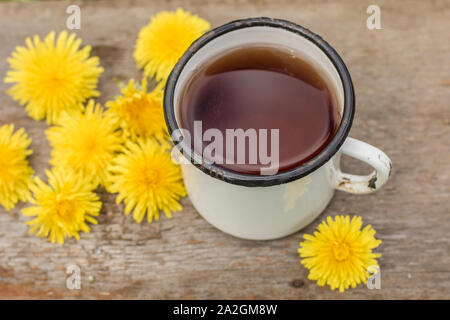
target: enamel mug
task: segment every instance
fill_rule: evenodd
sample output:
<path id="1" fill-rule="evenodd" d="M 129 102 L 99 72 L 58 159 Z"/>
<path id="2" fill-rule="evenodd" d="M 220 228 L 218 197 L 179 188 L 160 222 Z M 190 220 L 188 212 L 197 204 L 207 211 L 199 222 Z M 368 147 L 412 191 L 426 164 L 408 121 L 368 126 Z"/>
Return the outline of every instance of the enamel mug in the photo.
<path id="1" fill-rule="evenodd" d="M 180 59 L 172 71 L 167 81 L 164 99 L 164 112 L 167 125 L 177 149 L 182 155 L 181 167 L 185 185 L 191 201 L 199 213 L 211 224 L 224 232 L 240 238 L 259 240 L 273 239 L 283 237 L 302 229 L 313 221 L 326 207 L 332 198 L 336 189 L 355 194 L 367 194 L 376 191 L 386 183 L 391 169 L 391 161 L 382 151 L 364 142 L 348 137 L 355 109 L 354 89 L 350 75 L 343 61 L 333 48 L 319 36 L 296 24 L 284 20 L 265 18 L 252 18 L 230 22 L 208 32 L 194 42 Z M 337 95 L 340 118 L 340 124 L 331 141 L 316 157 L 293 169 L 272 175 L 251 175 L 239 173 L 220 168 L 212 164 L 202 162 L 201 158 L 182 137 L 174 138 L 174 133 L 179 131 L 179 108 L 180 94 L 187 81 L 200 66 L 214 57 L 229 50 L 248 45 L 266 45 L 286 48 L 305 59 L 321 72 L 329 81 Z M 367 163 L 375 169 L 371 175 L 363 176 L 345 173 L 340 170 L 340 159 L 342 153 Z"/>

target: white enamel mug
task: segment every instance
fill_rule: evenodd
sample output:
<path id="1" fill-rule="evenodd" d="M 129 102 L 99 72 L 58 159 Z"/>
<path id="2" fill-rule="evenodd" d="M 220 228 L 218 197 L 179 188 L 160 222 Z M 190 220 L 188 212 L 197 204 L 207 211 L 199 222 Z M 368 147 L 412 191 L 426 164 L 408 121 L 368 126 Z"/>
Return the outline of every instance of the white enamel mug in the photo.
<path id="1" fill-rule="evenodd" d="M 336 189 L 356 194 L 367 194 L 375 191 L 385 184 L 390 174 L 391 161 L 382 151 L 368 144 L 347 136 L 352 123 L 355 101 L 352 81 L 345 64 L 333 48 L 319 36 L 304 28 L 289 21 L 266 18 L 251 18 L 231 22 L 206 33 L 192 44 L 174 68 L 167 81 L 164 99 L 164 110 L 166 122 L 175 144 L 185 159 L 181 164 L 184 181 L 190 199 L 197 210 L 207 221 L 220 230 L 237 237 L 256 240 L 265 240 L 283 237 L 302 229 L 313 221 L 326 207 L 332 198 Z M 285 48 L 306 60 L 319 70 L 329 81 L 336 93 L 339 106 L 340 124 L 334 136 L 327 146 L 314 158 L 296 168 L 272 175 L 248 175 L 227 170 L 201 160 L 201 156 L 179 134 L 179 96 L 188 80 L 201 65 L 223 52 L 247 45 L 267 45 Z M 367 163 L 374 168 L 374 172 L 366 177 L 341 172 L 339 165 L 341 153 Z"/>

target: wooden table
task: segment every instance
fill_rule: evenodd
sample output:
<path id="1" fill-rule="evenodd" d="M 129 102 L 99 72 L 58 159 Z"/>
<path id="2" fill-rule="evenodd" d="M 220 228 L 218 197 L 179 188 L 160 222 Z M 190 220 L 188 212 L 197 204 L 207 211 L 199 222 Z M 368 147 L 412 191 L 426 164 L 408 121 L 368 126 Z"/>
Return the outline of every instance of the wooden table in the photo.
<path id="1" fill-rule="evenodd" d="M 356 88 L 357 110 L 351 135 L 381 148 L 391 157 L 394 167 L 392 176 L 386 186 L 375 195 L 359 196 L 338 192 L 320 220 L 329 215 L 344 214 L 361 214 L 364 222 L 372 224 L 383 243 L 379 248 L 382 279 L 381 290 L 369 290 L 364 285 L 341 294 L 318 286 L 307 279 L 307 270 L 301 265 L 296 251 L 303 232 L 311 233 L 318 224 L 318 220 L 301 232 L 277 241 L 247 241 L 234 238 L 215 229 L 199 216 L 188 199 L 183 199 L 184 210 L 170 219 L 163 217 L 159 222 L 138 224 L 129 216 L 123 215 L 123 208 L 114 204 L 115 195 L 101 194 L 104 205 L 99 221 L 90 234 L 82 234 L 81 241 L 69 240 L 63 246 L 53 245 L 28 233 L 27 220 L 19 211 L 26 205 L 22 203 L 9 213 L 0 207 L 0 298 L 144 298 L 156 299 L 167 298 L 200 299 L 218 298 L 323 299 L 450 298 L 450 238 L 449 233 L 450 195 L 450 110 L 449 106 L 450 94 L 450 3 L 446 1 L 375 1 L 381 8 L 382 29 L 370 31 L 366 27 L 366 9 L 373 1 L 269 1 L 192 0 L 181 2 L 152 1 L 80 1 L 82 25 L 78 33 L 100 58 L 105 70 L 99 85 L 102 94 L 99 101 L 104 102 L 119 94 L 114 79 L 125 80 L 131 77 L 139 77 L 132 55 L 137 33 L 152 15 L 163 9 L 174 9 L 180 6 L 198 14 L 217 26 L 230 20 L 252 16 L 267 16 L 284 18 L 301 24 L 320 34 L 334 46 L 349 67 Z M 41 2 L 37 3 L 0 3 L 0 74 L 3 79 L 8 68 L 6 59 L 17 45 L 22 45 L 26 37 L 37 33 L 42 36 L 54 29 L 58 31 L 65 27 L 67 2 Z M 43 121 L 37 122 L 28 117 L 23 109 L 5 93 L 7 85 L 0 83 L 0 124 L 11 123 L 24 127 L 33 139 L 31 163 L 41 178 L 48 167 L 49 147 L 44 132 L 47 126 Z M 81 268 L 81 290 L 66 289 L 66 265 L 75 264 Z M 365 173 L 369 169 L 358 162 L 344 159 L 347 171 Z M 297 287 L 292 284 L 295 279 L 302 279 L 305 283 Z"/>

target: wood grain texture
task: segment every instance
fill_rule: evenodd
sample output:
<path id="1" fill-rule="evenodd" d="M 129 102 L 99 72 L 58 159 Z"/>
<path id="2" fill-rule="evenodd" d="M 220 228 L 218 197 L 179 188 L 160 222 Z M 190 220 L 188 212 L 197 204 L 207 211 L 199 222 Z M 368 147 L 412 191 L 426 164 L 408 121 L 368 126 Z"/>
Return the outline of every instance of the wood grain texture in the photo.
<path id="1" fill-rule="evenodd" d="M 27 204 L 21 204 L 9 213 L 0 207 L 0 298 L 139 298 L 149 299 L 172 298 L 193 298 L 348 299 L 450 298 L 450 176 L 450 105 L 450 42 L 448 37 L 450 26 L 450 3 L 446 1 L 376 1 L 382 11 L 382 30 L 369 31 L 366 27 L 366 8 L 374 1 L 229 1 L 133 1 L 91 1 L 79 2 L 82 12 L 82 28 L 78 33 L 100 58 L 105 70 L 99 85 L 102 104 L 119 93 L 113 79 L 123 80 L 139 76 L 132 55 L 137 32 L 159 10 L 182 7 L 200 15 L 216 26 L 233 19 L 254 16 L 280 17 L 299 23 L 321 35 L 334 46 L 346 63 L 352 75 L 356 91 L 357 109 L 351 135 L 382 149 L 391 157 L 394 167 L 390 182 L 375 195 L 358 196 L 337 192 L 332 202 L 318 220 L 301 232 L 277 241 L 248 241 L 236 239 L 215 229 L 199 216 L 188 199 L 183 199 L 184 210 L 170 219 L 164 217 L 152 224 L 138 224 L 129 216 L 123 216 L 123 207 L 114 205 L 114 195 L 101 194 L 104 205 L 98 224 L 78 242 L 71 240 L 61 247 L 27 234 L 26 219 L 19 211 Z M 301 266 L 296 251 L 303 232 L 311 233 L 322 218 L 343 213 L 362 215 L 364 222 L 373 225 L 383 242 L 379 249 L 381 253 L 382 289 L 370 290 L 362 286 L 342 294 L 318 287 L 307 279 L 307 270 Z M 22 45 L 26 37 L 36 33 L 43 36 L 52 29 L 60 30 L 65 27 L 67 2 L 44 2 L 40 3 L 0 3 L 0 77 L 4 77 L 8 68 L 6 60 L 16 45 Z M 11 123 L 24 127 L 33 139 L 31 164 L 41 178 L 48 166 L 49 148 L 44 132 L 47 126 L 28 117 L 23 109 L 5 93 L 8 86 L 0 83 L 0 124 Z M 69 291 L 66 287 L 66 267 L 76 263 L 82 270 L 82 290 Z M 369 169 L 358 162 L 345 159 L 344 169 L 350 172 L 363 173 Z M 304 279 L 304 285 L 298 288 L 292 285 L 294 279 Z"/>

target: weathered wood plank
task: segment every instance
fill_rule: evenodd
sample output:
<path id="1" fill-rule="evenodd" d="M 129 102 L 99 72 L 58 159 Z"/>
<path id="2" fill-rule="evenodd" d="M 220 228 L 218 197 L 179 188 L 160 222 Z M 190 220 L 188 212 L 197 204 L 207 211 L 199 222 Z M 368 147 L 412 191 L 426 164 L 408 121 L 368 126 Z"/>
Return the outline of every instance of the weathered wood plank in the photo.
<path id="1" fill-rule="evenodd" d="M 341 213 L 361 214 L 365 222 L 373 225 L 383 242 L 379 250 L 383 255 L 381 259 L 382 290 L 369 290 L 362 286 L 342 294 L 318 287 L 306 279 L 307 271 L 300 265 L 296 251 L 302 232 L 280 240 L 254 242 L 236 239 L 213 228 L 197 214 L 188 199 L 183 200 L 184 210 L 169 220 L 163 217 L 158 223 L 137 225 L 130 217 L 123 215 L 123 208 L 114 204 L 114 195 L 101 194 L 105 204 L 98 224 L 78 242 L 69 240 L 64 246 L 52 245 L 27 233 L 26 220 L 20 213 L 24 203 L 8 213 L 0 208 L 0 298 L 284 298 L 288 299 L 367 298 L 450 298 L 450 240 L 449 236 L 450 150 L 448 139 L 450 132 L 450 43 L 447 38 L 450 25 L 450 3 L 446 1 L 377 1 L 382 11 L 382 30 L 370 31 L 366 28 L 366 9 L 371 1 L 284 1 L 200 1 L 192 0 L 182 1 L 81 1 L 82 28 L 78 33 L 100 58 L 105 70 L 100 82 L 101 102 L 111 99 L 118 91 L 113 79 L 125 79 L 138 76 L 132 54 L 137 32 L 155 12 L 181 6 L 206 18 L 215 26 L 233 19 L 251 16 L 268 16 L 285 18 L 299 23 L 320 34 L 335 47 L 348 65 L 356 87 L 357 111 L 351 135 L 383 149 L 393 159 L 394 171 L 389 183 L 375 195 L 355 196 L 338 192 L 331 204 L 320 218 Z M 59 30 L 65 27 L 67 2 L 0 3 L 0 74 L 3 78 L 7 69 L 6 59 L 16 46 L 23 44 L 25 38 L 35 33 L 43 36 L 52 29 Z M 7 85 L 0 83 L 0 124 L 9 123 L 24 126 L 33 139 L 31 164 L 42 178 L 49 157 L 49 147 L 44 134 L 46 123 L 31 120 L 21 107 L 5 94 Z M 82 290 L 70 291 L 65 286 L 67 264 L 78 264 L 82 271 Z M 345 169 L 360 173 L 368 169 L 357 162 L 346 161 Z M 293 279 L 304 279 L 304 285 L 298 289 L 291 285 Z M 311 233 L 318 220 L 303 231 Z"/>

